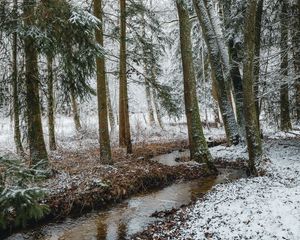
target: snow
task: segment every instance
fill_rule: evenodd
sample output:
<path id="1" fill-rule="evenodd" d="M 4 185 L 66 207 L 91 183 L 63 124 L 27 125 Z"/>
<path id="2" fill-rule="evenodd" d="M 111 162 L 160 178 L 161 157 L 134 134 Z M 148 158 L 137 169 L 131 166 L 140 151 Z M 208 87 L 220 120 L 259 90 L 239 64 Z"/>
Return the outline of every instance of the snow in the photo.
<path id="1" fill-rule="evenodd" d="M 194 206 L 184 209 L 178 211 L 175 218 L 178 222 L 170 229 L 163 232 L 164 239 L 171 239 L 176 233 L 176 239 L 249 239 L 288 239 L 293 240 L 300 239 L 300 178 L 299 174 L 300 168 L 300 140 L 287 138 L 285 139 L 273 139 L 269 140 L 264 144 L 266 157 L 271 160 L 265 164 L 266 175 L 262 177 L 242 179 L 232 183 L 218 185 L 201 200 L 197 202 Z M 236 158 L 240 152 L 243 158 L 245 153 L 241 146 L 228 148 L 219 146 L 212 149 L 212 154 L 216 156 L 220 156 L 228 158 Z M 185 221 L 180 220 L 183 214 Z M 232 150 L 236 147 L 236 151 Z"/>

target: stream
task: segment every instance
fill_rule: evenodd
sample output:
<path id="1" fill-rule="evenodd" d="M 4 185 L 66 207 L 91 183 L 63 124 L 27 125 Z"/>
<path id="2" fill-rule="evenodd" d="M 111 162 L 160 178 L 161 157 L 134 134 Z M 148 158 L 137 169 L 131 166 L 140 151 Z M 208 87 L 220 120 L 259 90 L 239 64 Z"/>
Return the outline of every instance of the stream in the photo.
<path id="1" fill-rule="evenodd" d="M 151 216 L 156 212 L 170 210 L 188 204 L 201 197 L 206 193 L 211 190 L 214 185 L 235 180 L 245 176 L 244 172 L 240 170 L 226 169 L 220 169 L 220 174 L 216 177 L 211 177 L 204 179 L 185 182 L 179 182 L 165 188 L 142 194 L 138 194 L 125 201 L 114 206 L 104 211 L 100 211 L 87 214 L 79 218 L 68 218 L 60 223 L 50 223 L 44 226 L 25 232 L 16 234 L 6 239 L 8 240 L 100 240 L 104 239 L 111 240 L 128 239 L 131 235 L 141 231 L 150 224 L 159 219 Z M 168 165 L 189 164 L 190 163 L 179 163 L 174 160 L 188 153 L 175 151 L 169 154 L 162 155 L 152 159 Z"/>

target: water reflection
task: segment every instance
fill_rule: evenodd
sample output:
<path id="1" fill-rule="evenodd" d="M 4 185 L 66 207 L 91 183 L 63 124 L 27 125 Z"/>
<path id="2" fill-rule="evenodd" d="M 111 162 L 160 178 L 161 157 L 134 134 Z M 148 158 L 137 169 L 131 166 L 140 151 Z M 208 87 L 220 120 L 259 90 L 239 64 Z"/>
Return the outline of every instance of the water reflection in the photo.
<path id="1" fill-rule="evenodd" d="M 171 210 L 173 208 L 178 208 L 183 205 L 188 203 L 202 195 L 208 191 L 216 184 L 242 177 L 241 171 L 233 170 L 226 170 L 221 175 L 216 178 L 212 178 L 181 183 L 174 184 L 161 190 L 146 194 L 141 194 L 130 199 L 108 210 L 97 213 L 88 214 L 77 219 L 68 219 L 60 224 L 49 224 L 37 230 L 32 231 L 28 233 L 18 234 L 8 239 L 12 240 L 20 239 L 55 240 L 113 240 L 126 239 L 131 235 L 138 232 L 157 219 L 150 216 L 157 211 Z"/>

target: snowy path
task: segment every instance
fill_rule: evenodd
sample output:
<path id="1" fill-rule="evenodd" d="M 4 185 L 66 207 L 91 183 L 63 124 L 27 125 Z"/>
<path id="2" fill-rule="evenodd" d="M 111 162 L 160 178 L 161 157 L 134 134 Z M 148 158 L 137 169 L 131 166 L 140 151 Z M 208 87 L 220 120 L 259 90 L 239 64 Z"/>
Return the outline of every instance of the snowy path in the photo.
<path id="1" fill-rule="evenodd" d="M 266 164 L 267 176 L 249 179 L 241 179 L 236 182 L 227 184 L 219 185 L 202 200 L 198 202 L 191 208 L 180 210 L 175 217 L 176 224 L 169 229 L 162 226 L 162 231 L 157 234 L 157 238 L 161 237 L 164 239 L 220 239 L 224 240 L 241 239 L 279 239 L 300 240 L 300 141 L 299 140 L 269 140 L 265 145 L 266 155 L 273 162 Z M 229 160 L 235 157 L 239 153 L 244 153 L 243 149 L 226 148 L 221 146 L 213 149 L 213 155 L 221 155 L 226 156 Z"/>

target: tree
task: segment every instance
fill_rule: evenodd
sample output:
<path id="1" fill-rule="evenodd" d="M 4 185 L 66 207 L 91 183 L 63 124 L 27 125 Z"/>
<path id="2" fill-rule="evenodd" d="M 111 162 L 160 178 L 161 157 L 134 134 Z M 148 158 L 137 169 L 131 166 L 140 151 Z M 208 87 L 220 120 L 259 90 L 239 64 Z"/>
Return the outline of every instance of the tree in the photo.
<path id="1" fill-rule="evenodd" d="M 193 0 L 194 7 L 202 29 L 202 33 L 206 43 L 208 50 L 213 82 L 214 80 L 217 92 L 217 96 L 220 109 L 224 124 L 228 144 L 238 144 L 240 137 L 237 124 L 235 118 L 234 112 L 231 104 L 228 98 L 229 95 L 227 85 L 230 81 L 229 75 L 224 77 L 223 72 L 223 66 L 226 66 L 217 39 L 218 38 L 214 30 L 213 24 L 211 22 L 204 0 Z"/>
<path id="2" fill-rule="evenodd" d="M 43 131 L 42 126 L 40 105 L 39 88 L 38 56 L 35 39 L 31 34 L 27 33 L 24 38 L 25 66 L 26 69 L 25 72 L 26 96 L 27 110 L 28 138 L 31 162 L 33 165 L 41 161 L 44 161 L 44 168 L 48 163 L 48 157 L 43 136 Z M 33 0 L 23 0 L 23 19 L 25 27 L 29 30 L 29 29 L 34 28 L 35 20 L 35 10 L 36 2 Z"/>
<path id="3" fill-rule="evenodd" d="M 292 38 L 293 61 L 295 72 L 296 77 L 295 82 L 295 90 L 296 94 L 295 98 L 296 120 L 297 123 L 300 123 L 300 26 L 300 0 L 297 1 L 299 2 L 294 2 L 294 4 L 291 8 L 293 13 L 291 21 L 292 21 L 292 30 L 291 32 Z"/>
<path id="4" fill-rule="evenodd" d="M 281 52 L 281 74 L 283 83 L 281 84 L 280 89 L 280 127 L 282 131 L 287 131 L 291 129 L 291 123 L 289 105 L 289 96 L 288 73 L 288 11 L 288 5 L 287 0 L 282 0 L 281 5 L 280 21 L 281 31 L 281 38 L 280 42 Z"/>
<path id="5" fill-rule="evenodd" d="M 190 155 L 191 159 L 201 163 L 206 163 L 210 169 L 215 169 L 212 162 L 212 158 L 208 149 L 208 146 L 204 136 L 201 120 L 200 118 L 198 102 L 196 90 L 196 81 L 194 69 L 192 50 L 192 44 L 190 35 L 191 33 L 191 29 L 189 17 L 189 13 L 186 4 L 182 1 L 176 1 L 179 19 L 180 39 L 181 52 L 183 71 L 184 85 L 184 89 L 185 109 L 186 113 L 188 130 L 189 140 Z"/>
<path id="6" fill-rule="evenodd" d="M 126 59 L 126 0 L 120 0 L 120 55 L 119 78 L 119 143 L 121 147 L 126 147 L 128 154 L 132 153 L 132 148 L 129 117 L 128 102 L 128 88 L 127 77 L 126 64 L 127 66 Z"/>
<path id="7" fill-rule="evenodd" d="M 19 89 L 18 84 L 19 86 L 18 75 L 18 36 L 17 29 L 18 9 L 18 5 L 17 0 L 14 0 L 13 13 L 15 21 L 14 27 L 15 27 L 13 34 L 12 51 L 12 82 L 13 100 L 13 104 L 14 126 L 14 138 L 15 142 L 16 150 L 18 154 L 22 155 L 25 153 L 24 152 L 21 139 L 20 122 L 19 116 L 20 114 L 19 97 Z"/>
<path id="8" fill-rule="evenodd" d="M 112 164 L 111 151 L 109 133 L 108 125 L 107 94 L 107 87 L 106 89 L 107 84 L 105 70 L 105 61 L 104 56 L 100 57 L 96 57 L 97 73 L 97 95 L 98 105 L 99 131 L 100 153 L 100 159 L 103 163 L 108 164 Z M 102 0 L 94 0 L 94 14 L 101 22 L 99 27 L 95 33 L 96 37 L 96 41 L 103 47 L 103 17 Z"/>
<path id="9" fill-rule="evenodd" d="M 256 164 L 260 162 L 262 155 L 262 147 L 255 103 L 254 82 L 254 71 L 255 49 L 256 36 L 255 32 L 256 32 L 255 24 L 256 20 L 257 0 L 247 0 L 247 6 L 245 19 L 244 36 L 244 47 L 245 51 L 244 55 L 243 72 L 243 83 L 244 103 L 245 109 L 244 109 L 246 125 L 246 135 L 247 145 L 249 157 L 249 171 L 251 175 L 257 175 Z"/>
<path id="10" fill-rule="evenodd" d="M 56 141 L 55 136 L 55 127 L 54 108 L 54 96 L 53 85 L 54 81 L 53 72 L 53 58 L 50 53 L 47 56 L 47 63 L 48 77 L 47 81 L 48 91 L 48 106 L 47 104 L 48 110 L 48 121 L 49 141 L 49 149 L 53 151 L 57 149 Z"/>

